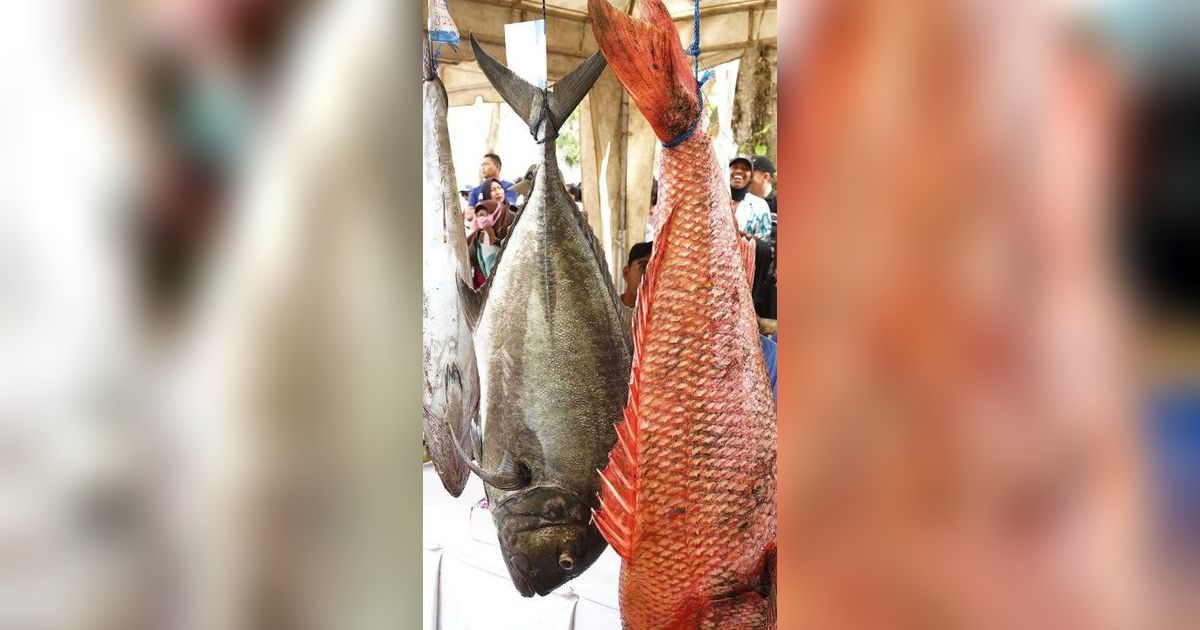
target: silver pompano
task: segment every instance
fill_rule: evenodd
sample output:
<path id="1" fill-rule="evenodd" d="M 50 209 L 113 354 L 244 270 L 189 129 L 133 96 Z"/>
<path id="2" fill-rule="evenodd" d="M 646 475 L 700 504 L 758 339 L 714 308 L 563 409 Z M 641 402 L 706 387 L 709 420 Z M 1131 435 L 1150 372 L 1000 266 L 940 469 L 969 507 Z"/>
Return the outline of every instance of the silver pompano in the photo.
<path id="1" fill-rule="evenodd" d="M 460 298 L 461 293 L 470 291 L 471 271 L 466 251 L 463 216 L 459 201 L 450 149 L 447 122 L 448 99 L 445 88 L 434 70 L 427 42 L 423 94 L 423 377 L 423 429 L 431 458 L 446 490 L 455 497 L 461 494 L 470 472 L 454 445 L 455 435 L 467 451 L 478 411 L 479 395 L 478 374 L 471 334 Z"/>
<path id="2" fill-rule="evenodd" d="M 531 198 L 513 228 L 497 262 L 475 336 L 480 371 L 483 430 L 483 476 L 505 560 L 515 586 L 524 596 L 545 595 L 594 563 L 607 544 L 590 522 L 590 510 L 598 505 L 599 474 L 615 441 L 614 423 L 621 417 L 627 391 L 631 355 L 619 314 L 618 300 L 600 246 L 565 188 L 557 164 L 554 139 L 558 129 L 606 66 L 599 52 L 547 92 L 537 90 L 486 54 L 472 37 L 476 59 L 491 83 L 534 131 L 543 151 Z"/>

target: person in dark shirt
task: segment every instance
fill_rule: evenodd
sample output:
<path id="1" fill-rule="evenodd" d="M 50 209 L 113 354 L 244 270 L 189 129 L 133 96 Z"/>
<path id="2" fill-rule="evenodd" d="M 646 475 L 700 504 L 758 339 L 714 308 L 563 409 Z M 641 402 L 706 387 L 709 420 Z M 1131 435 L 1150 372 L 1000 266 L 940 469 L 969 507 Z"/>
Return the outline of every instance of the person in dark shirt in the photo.
<path id="1" fill-rule="evenodd" d="M 766 201 L 772 215 L 777 215 L 777 192 L 773 186 L 773 180 L 776 172 L 775 165 L 767 156 L 755 156 L 752 160 L 752 170 L 750 188 L 750 192 Z"/>
<path id="2" fill-rule="evenodd" d="M 772 320 L 777 319 L 776 308 L 776 290 L 774 253 L 770 241 L 755 239 L 755 266 L 752 284 L 752 297 L 756 314 L 759 318 Z"/>
<path id="3" fill-rule="evenodd" d="M 749 185 L 750 193 L 764 199 L 770 211 L 771 222 L 770 237 L 756 242 L 756 266 L 752 288 L 752 296 L 758 318 L 776 320 L 776 266 L 775 261 L 777 226 L 777 217 L 776 192 L 771 184 L 776 171 L 773 163 L 767 156 L 756 156 L 751 160 L 752 165 L 751 181 Z"/>
<path id="4" fill-rule="evenodd" d="M 480 176 L 483 181 L 494 179 L 500 182 L 505 191 L 505 196 L 507 204 L 516 204 L 518 197 L 518 193 L 510 189 L 513 183 L 499 179 L 500 171 L 502 164 L 500 157 L 492 152 L 484 155 L 480 168 Z M 488 195 L 484 194 L 483 182 L 470 191 L 467 204 L 474 207 L 482 201 L 487 199 Z"/>

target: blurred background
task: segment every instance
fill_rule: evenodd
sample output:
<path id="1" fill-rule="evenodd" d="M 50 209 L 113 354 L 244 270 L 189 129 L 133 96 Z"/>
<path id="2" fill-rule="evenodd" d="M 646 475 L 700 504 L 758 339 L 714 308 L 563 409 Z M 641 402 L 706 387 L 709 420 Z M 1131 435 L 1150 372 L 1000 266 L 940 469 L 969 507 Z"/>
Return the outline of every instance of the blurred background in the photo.
<path id="1" fill-rule="evenodd" d="M 420 4 L 385 0 L 59 0 L 5 5 L 0 20 L 0 332 L 0 629 L 333 628 L 402 627 L 419 612 L 419 378 L 413 359 L 420 353 L 418 215 L 420 194 L 419 50 Z"/>
<path id="2" fill-rule="evenodd" d="M 0 628 L 18 630 L 395 628 L 419 624 L 419 310 L 419 59 L 423 3 L 404 0 L 61 0 L 4 4 L 0 15 Z M 791 0 L 779 8 L 779 188 L 795 199 L 781 235 L 780 565 L 781 618 L 840 628 L 1197 628 L 1200 566 L 1200 4 L 1186 0 L 840 2 Z"/>
<path id="3" fill-rule="evenodd" d="M 780 578 L 782 626 L 857 628 L 1191 628 L 1200 623 L 1195 593 L 1200 592 L 1200 351 L 1197 309 L 1200 196 L 1196 184 L 1200 13 L 1195 2 L 1065 1 L 874 3 L 849 0 L 835 3 L 788 3 L 780 8 L 780 165 L 790 173 L 777 186 L 798 211 L 780 220 Z"/>

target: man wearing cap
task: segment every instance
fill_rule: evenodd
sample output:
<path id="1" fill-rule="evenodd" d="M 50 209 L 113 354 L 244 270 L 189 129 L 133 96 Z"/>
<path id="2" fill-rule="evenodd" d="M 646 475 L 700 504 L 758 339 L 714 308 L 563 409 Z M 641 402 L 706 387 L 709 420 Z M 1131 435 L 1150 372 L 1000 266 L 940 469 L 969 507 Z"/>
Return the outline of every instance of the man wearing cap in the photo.
<path id="1" fill-rule="evenodd" d="M 739 155 L 731 160 L 729 164 L 730 189 L 733 208 L 740 232 L 764 241 L 769 240 L 771 229 L 770 209 L 763 199 L 750 193 L 751 174 L 753 169 L 753 164 L 749 158 Z"/>
<path id="2" fill-rule="evenodd" d="M 772 214 L 777 214 L 777 191 L 773 188 L 772 180 L 776 172 L 773 162 L 766 156 L 755 156 L 752 161 L 752 170 L 750 188 L 750 193 L 765 200 Z"/>
<path id="3" fill-rule="evenodd" d="M 519 194 L 511 189 L 513 183 L 500 179 L 500 171 L 502 164 L 500 157 L 493 153 L 488 153 L 482 158 L 480 170 L 481 184 L 472 189 L 469 195 L 468 204 L 474 207 L 485 198 L 481 183 L 489 179 L 497 179 L 506 191 L 505 197 L 508 204 L 515 204 Z"/>
<path id="4" fill-rule="evenodd" d="M 737 222 L 741 233 L 755 237 L 755 265 L 751 289 L 756 313 L 760 319 L 775 319 L 775 305 L 773 297 L 774 248 L 772 215 L 766 201 L 750 192 L 753 162 L 745 156 L 738 156 L 729 162 L 731 196 Z"/>

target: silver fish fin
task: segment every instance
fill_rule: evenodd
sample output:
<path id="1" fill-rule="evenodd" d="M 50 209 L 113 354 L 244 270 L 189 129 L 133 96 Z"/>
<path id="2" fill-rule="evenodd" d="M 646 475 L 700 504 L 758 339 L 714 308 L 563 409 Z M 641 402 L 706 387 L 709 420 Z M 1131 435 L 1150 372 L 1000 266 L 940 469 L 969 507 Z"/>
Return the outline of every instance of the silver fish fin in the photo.
<path id="1" fill-rule="evenodd" d="M 605 284 L 611 302 L 615 313 L 619 313 L 622 307 L 619 294 L 609 273 L 604 248 L 581 213 L 575 212 L 570 214 L 574 216 L 580 228 L 588 239 Z M 622 336 L 625 341 L 628 350 L 632 355 L 633 349 L 633 341 L 628 328 L 622 325 Z"/>
<path id="2" fill-rule="evenodd" d="M 540 90 L 520 77 L 482 49 L 472 33 L 469 38 L 476 61 L 490 83 L 500 95 L 527 124 L 532 124 L 537 118 L 540 112 L 542 94 Z"/>
<path id="3" fill-rule="evenodd" d="M 544 92 L 526 81 L 483 50 L 472 33 L 470 40 L 477 63 L 491 84 L 516 113 L 530 126 L 539 141 L 556 137 L 557 131 L 591 88 L 607 64 L 602 54 L 597 52 L 557 83 L 548 91 Z"/>
<path id="4" fill-rule="evenodd" d="M 478 414 L 476 414 L 471 428 L 471 432 L 473 455 L 475 460 L 482 460 L 483 455 L 482 446 L 482 432 L 478 420 Z"/>
<path id="5" fill-rule="evenodd" d="M 517 490 L 526 486 L 530 483 L 531 477 L 529 469 L 512 458 L 508 452 L 504 453 L 500 464 L 494 473 L 484 470 L 464 448 L 459 438 L 455 433 L 453 426 L 450 426 L 451 440 L 459 456 L 466 466 L 473 472 L 486 484 L 501 490 Z M 472 448 L 482 451 L 481 443 L 477 448 L 473 443 Z M 474 443 L 475 436 L 469 436 Z"/>
<path id="6" fill-rule="evenodd" d="M 598 51 L 552 86 L 548 98 L 555 132 L 562 125 L 590 90 L 600 75 L 607 68 L 607 63 L 601 52 Z"/>
<path id="7" fill-rule="evenodd" d="M 471 286 L 460 283 L 458 285 L 458 290 L 460 307 L 466 319 L 469 329 L 474 333 L 482 313 L 483 307 L 486 301 L 486 293 L 484 289 L 487 285 L 479 291 L 474 290 Z"/>

